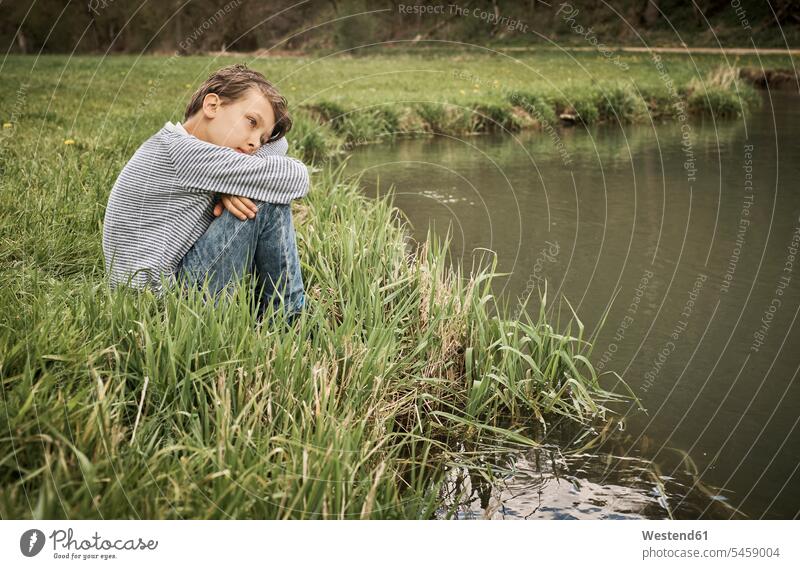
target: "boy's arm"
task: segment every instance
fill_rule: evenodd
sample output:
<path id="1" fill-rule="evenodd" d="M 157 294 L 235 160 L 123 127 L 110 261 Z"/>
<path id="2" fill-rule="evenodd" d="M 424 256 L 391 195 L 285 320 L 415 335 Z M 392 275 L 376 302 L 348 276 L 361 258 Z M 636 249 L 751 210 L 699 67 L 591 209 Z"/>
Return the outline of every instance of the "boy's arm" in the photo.
<path id="1" fill-rule="evenodd" d="M 280 154 L 282 145 L 288 147 L 288 143 L 278 145 L 279 141 L 262 146 L 257 153 L 250 155 L 180 134 L 167 132 L 165 136 L 165 145 L 173 163 L 182 188 L 193 193 L 226 193 L 272 203 L 289 204 L 291 200 L 305 196 L 309 189 L 309 170 L 300 160 Z M 271 147 L 262 151 L 266 145 Z"/>
<path id="2" fill-rule="evenodd" d="M 279 155 L 280 156 L 286 156 L 288 149 L 288 142 L 284 136 L 277 140 L 263 145 L 252 155 L 262 157 Z"/>

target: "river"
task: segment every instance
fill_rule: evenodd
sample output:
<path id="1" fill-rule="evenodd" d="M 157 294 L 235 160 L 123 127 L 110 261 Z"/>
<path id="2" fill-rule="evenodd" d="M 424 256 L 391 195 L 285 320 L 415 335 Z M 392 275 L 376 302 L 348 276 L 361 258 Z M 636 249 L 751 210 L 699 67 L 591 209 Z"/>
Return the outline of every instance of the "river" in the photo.
<path id="1" fill-rule="evenodd" d="M 440 235 L 452 228 L 451 253 L 468 268 L 475 250 L 486 248 L 497 253 L 498 271 L 512 274 L 496 278 L 495 294 L 519 311 L 518 299 L 547 282 L 549 297 L 565 294 L 591 334 L 607 309 L 608 318 L 595 343 L 591 361 L 602 371 L 617 371 L 641 400 L 646 413 L 632 406 L 619 408 L 623 423 L 602 451 L 573 456 L 539 450 L 511 457 L 516 473 L 491 489 L 472 482 L 471 497 L 460 507 L 458 517 L 546 518 L 795 518 L 799 513 L 800 418 L 800 335 L 796 321 L 800 307 L 800 258 L 794 257 L 800 241 L 800 98 L 790 92 L 763 92 L 763 106 L 745 118 L 623 125 L 616 124 L 464 137 L 402 138 L 355 148 L 348 160 L 347 173 L 362 174 L 365 191 L 371 196 L 394 185 L 395 203 L 411 220 L 414 238 L 424 239 L 429 223 Z M 527 309 L 538 310 L 535 291 Z"/>

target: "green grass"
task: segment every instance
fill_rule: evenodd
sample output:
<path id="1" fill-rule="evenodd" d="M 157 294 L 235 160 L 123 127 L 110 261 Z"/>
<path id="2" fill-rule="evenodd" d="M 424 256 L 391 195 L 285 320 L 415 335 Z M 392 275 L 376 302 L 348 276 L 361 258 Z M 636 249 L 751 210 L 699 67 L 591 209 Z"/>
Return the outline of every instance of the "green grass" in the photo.
<path id="1" fill-rule="evenodd" d="M 20 202 L 5 212 L 3 239 L 20 245 L 3 249 L 0 336 L 2 395 L 0 422 L 0 513 L 5 518 L 228 518 L 427 518 L 439 504 L 438 485 L 444 464 L 473 460 L 458 453 L 458 442 L 495 440 L 495 444 L 535 444 L 524 435 L 500 425 L 510 417 L 521 425 L 563 415 L 581 424 L 605 416 L 604 402 L 613 396 L 604 392 L 586 355 L 591 346 L 580 336 L 560 335 L 542 319 L 513 322 L 490 316 L 492 267 L 479 264 L 467 279 L 446 262 L 447 242 L 433 236 L 416 252 L 407 251 L 405 230 L 387 196 L 373 201 L 363 196 L 355 181 L 342 181 L 340 169 L 324 169 L 306 203 L 296 205 L 297 227 L 310 308 L 287 333 L 276 327 L 255 330 L 246 281 L 221 311 L 205 306 L 199 294 L 158 298 L 149 293 L 111 292 L 103 281 L 97 241 L 101 209 L 89 207 L 107 188 L 82 183 L 80 149 L 56 151 L 52 162 L 61 164 L 62 182 L 35 202 Z M 21 155 L 5 148 L 4 165 L 18 185 L 29 182 Z M 28 175 L 53 174 L 43 165 L 31 167 Z M 56 217 L 63 221 L 45 233 L 43 224 Z"/>
<path id="2" fill-rule="evenodd" d="M 369 200 L 329 157 L 348 148 L 356 133 L 364 139 L 415 125 L 419 130 L 475 128 L 471 104 L 484 110 L 478 124 L 514 126 L 521 116 L 507 113 L 505 93 L 472 93 L 461 103 L 447 99 L 464 81 L 448 80 L 443 61 L 399 59 L 391 69 L 407 75 L 368 77 L 388 68 L 385 60 L 339 60 L 322 64 L 281 59 L 254 63 L 286 87 L 299 86 L 289 102 L 305 106 L 290 137 L 293 153 L 317 161 L 310 195 L 293 206 L 309 308 L 293 328 L 255 328 L 246 282 L 220 311 L 205 305 L 199 295 L 164 297 L 109 290 L 104 280 L 101 235 L 106 200 L 115 177 L 137 146 L 167 119 L 179 120 L 191 87 L 211 68 L 230 62 L 192 57 L 173 68 L 157 58 L 73 58 L 60 79 L 67 57 L 46 57 L 30 72 L 34 59 L 8 58 L 0 88 L 8 104 L 0 148 L 0 239 L 0 517 L 9 518 L 429 518 L 442 504 L 442 473 L 449 464 L 471 465 L 489 479 L 497 474 L 466 448 L 537 444 L 527 436 L 533 423 L 545 427 L 559 417 L 583 426 L 605 419 L 609 402 L 621 396 L 606 392 L 591 363 L 591 340 L 570 307 L 565 321 L 546 322 L 544 296 L 534 319 L 508 320 L 492 295 L 495 259 L 477 258 L 469 273 L 450 265 L 447 239 L 431 235 L 418 249 L 409 248 L 407 228 L 390 192 Z M 523 84 L 503 67 L 491 71 L 536 102 L 559 100 L 553 93 Z M 427 73 L 412 68 L 440 65 L 435 91 Z M 629 92 L 615 92 L 614 104 L 627 108 Z M 149 97 L 141 92 L 149 79 L 156 87 Z"/>
<path id="3" fill-rule="evenodd" d="M 0 91 L 5 101 L 2 120 L 15 123 L 17 130 L 45 128 L 95 147 L 120 148 L 119 132 L 124 132 L 123 142 L 133 145 L 168 120 L 181 120 L 186 103 L 196 86 L 215 69 L 227 64 L 244 61 L 264 73 L 286 94 L 299 126 L 292 139 L 299 156 L 321 159 L 349 146 L 406 133 L 432 132 L 459 135 L 496 130 L 510 130 L 541 126 L 540 116 L 553 125 L 561 112 L 575 113 L 585 122 L 647 120 L 648 113 L 671 120 L 674 100 L 651 58 L 641 53 L 618 53 L 619 60 L 630 68 L 626 72 L 599 53 L 542 51 L 499 53 L 474 48 L 459 50 L 421 50 L 419 54 L 378 52 L 367 57 L 333 56 L 279 57 L 256 59 L 249 56 L 201 57 L 120 56 L 108 57 L 47 55 L 39 58 L 10 56 L 5 63 Z M 708 54 L 660 54 L 667 74 L 690 112 L 697 114 L 741 114 L 759 102 L 751 86 L 718 80 L 728 70 L 742 67 L 791 68 L 789 56 L 772 55 L 727 57 Z M 526 102 L 538 110 L 533 114 Z M 17 90 L 24 84 L 23 97 Z"/>

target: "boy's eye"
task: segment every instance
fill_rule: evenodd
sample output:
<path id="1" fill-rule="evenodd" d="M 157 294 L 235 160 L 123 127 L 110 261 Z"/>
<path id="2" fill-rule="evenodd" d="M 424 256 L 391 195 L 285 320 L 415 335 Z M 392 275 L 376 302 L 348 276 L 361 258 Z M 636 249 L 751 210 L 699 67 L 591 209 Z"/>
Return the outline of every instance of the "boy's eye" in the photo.
<path id="1" fill-rule="evenodd" d="M 251 124 L 251 126 L 255 127 L 256 126 L 256 122 L 253 118 L 249 118 L 249 120 Z"/>

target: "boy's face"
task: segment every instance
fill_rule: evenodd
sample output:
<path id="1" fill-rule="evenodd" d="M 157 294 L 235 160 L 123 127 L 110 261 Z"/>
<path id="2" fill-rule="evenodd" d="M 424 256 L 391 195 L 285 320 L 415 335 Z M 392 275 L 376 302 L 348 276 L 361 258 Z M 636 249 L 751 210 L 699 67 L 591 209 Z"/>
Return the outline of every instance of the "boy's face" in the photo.
<path id="1" fill-rule="evenodd" d="M 251 154 L 258 150 L 262 143 L 268 140 L 275 126 L 275 117 L 272 106 L 266 97 L 256 88 L 251 88 L 238 100 L 224 104 L 216 94 L 209 94 L 205 97 L 202 110 L 199 114 L 203 114 L 205 118 L 204 138 L 211 143 L 231 148 L 240 152 Z"/>

